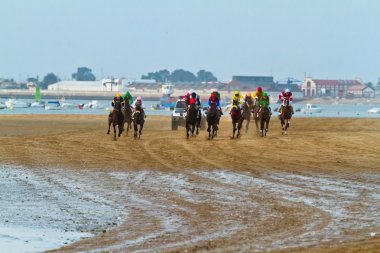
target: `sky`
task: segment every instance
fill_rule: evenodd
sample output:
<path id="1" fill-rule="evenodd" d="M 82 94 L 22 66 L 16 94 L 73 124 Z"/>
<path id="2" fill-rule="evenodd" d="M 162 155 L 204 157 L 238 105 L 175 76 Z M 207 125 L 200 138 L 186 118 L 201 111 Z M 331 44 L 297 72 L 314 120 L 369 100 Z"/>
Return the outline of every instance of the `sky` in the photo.
<path id="1" fill-rule="evenodd" d="M 374 0 L 221 0 L 0 0 L 0 77 L 21 80 L 38 75 L 42 77 L 51 71 L 63 79 L 69 79 L 79 66 L 90 67 L 97 78 L 113 76 L 139 79 L 144 74 L 164 69 L 171 71 L 182 68 L 196 73 L 200 68 L 210 71 L 221 81 L 230 81 L 233 75 L 245 75 L 274 76 L 275 81 L 291 77 L 301 80 L 306 76 L 321 79 L 351 79 L 360 78 L 364 81 L 377 83 L 380 76 L 380 1 Z"/>

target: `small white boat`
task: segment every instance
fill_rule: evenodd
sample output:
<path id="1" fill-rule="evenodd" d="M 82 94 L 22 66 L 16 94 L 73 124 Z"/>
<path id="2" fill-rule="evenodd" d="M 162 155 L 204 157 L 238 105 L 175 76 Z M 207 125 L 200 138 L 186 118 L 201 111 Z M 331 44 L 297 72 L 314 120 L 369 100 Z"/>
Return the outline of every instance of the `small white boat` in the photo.
<path id="1" fill-rule="evenodd" d="M 71 109 L 75 108 L 75 105 L 71 103 L 65 102 L 61 102 L 60 104 L 62 108 L 67 109 Z"/>
<path id="2" fill-rule="evenodd" d="M 61 110 L 62 108 L 59 101 L 48 101 L 46 105 L 45 103 L 45 110 Z"/>
<path id="3" fill-rule="evenodd" d="M 321 108 L 316 105 L 310 104 L 308 104 L 307 103 L 306 108 L 301 109 L 301 112 L 308 113 L 320 113 L 322 112 L 322 108 Z"/>
<path id="4" fill-rule="evenodd" d="M 34 101 L 36 102 L 32 102 L 30 106 L 30 107 L 35 108 L 44 108 L 45 106 L 45 102 L 41 101 Z"/>
<path id="5" fill-rule="evenodd" d="M 372 108 L 367 111 L 369 114 L 379 114 L 380 112 L 380 108 Z"/>
<path id="6" fill-rule="evenodd" d="M 29 107 L 30 104 L 26 102 L 17 100 L 15 99 L 9 99 L 9 100 L 5 102 L 5 105 L 9 108 L 25 108 Z"/>
<path id="7" fill-rule="evenodd" d="M 99 104 L 97 100 L 92 100 L 92 101 L 86 104 L 84 104 L 83 108 L 88 109 L 98 109 L 100 108 Z"/>

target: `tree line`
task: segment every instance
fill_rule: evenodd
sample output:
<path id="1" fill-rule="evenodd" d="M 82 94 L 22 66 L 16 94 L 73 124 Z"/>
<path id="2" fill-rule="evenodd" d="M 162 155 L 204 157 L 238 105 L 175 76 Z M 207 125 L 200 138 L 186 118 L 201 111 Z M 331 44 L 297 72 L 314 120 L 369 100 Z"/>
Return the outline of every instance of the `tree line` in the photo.
<path id="1" fill-rule="evenodd" d="M 192 83 L 197 82 L 216 82 L 219 80 L 212 74 L 214 73 L 204 70 L 200 70 L 195 74 L 189 71 L 181 69 L 177 69 L 170 73 L 167 69 L 163 69 L 155 72 L 149 72 L 148 74 L 144 75 L 141 76 L 141 79 L 146 80 L 154 80 L 157 82 L 188 82 Z"/>

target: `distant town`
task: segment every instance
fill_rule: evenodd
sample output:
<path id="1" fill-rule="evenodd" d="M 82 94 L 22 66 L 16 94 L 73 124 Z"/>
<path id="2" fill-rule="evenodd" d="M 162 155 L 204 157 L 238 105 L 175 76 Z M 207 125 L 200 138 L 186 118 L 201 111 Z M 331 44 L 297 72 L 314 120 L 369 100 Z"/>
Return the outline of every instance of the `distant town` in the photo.
<path id="1" fill-rule="evenodd" d="M 325 79 L 321 79 L 317 77 L 306 77 L 301 80 L 289 77 L 284 79 L 275 80 L 273 76 L 244 76 L 240 75 L 232 76 L 230 81 L 226 82 L 219 81 L 211 72 L 204 70 L 199 70 L 196 74 L 182 69 L 178 69 L 171 72 L 166 69 L 142 75 L 140 79 L 131 79 L 124 77 L 113 77 L 97 80 L 91 69 L 86 67 L 79 67 L 76 73 L 72 73 L 72 80 L 61 80 L 53 73 L 48 73 L 44 78 L 34 77 L 28 78 L 24 82 L 11 79 L 0 78 L 0 95 L 14 95 L 21 94 L 27 95 L 34 90 L 38 84 L 46 94 L 68 94 L 74 96 L 82 94 L 83 95 L 108 96 L 113 92 L 129 90 L 134 92 L 146 94 L 153 97 L 161 94 L 162 84 L 170 83 L 174 86 L 175 93 L 182 94 L 191 89 L 196 90 L 201 94 L 208 94 L 211 90 L 216 89 L 224 93 L 229 93 L 236 90 L 243 91 L 255 91 L 259 85 L 265 90 L 269 92 L 278 92 L 288 88 L 306 98 L 319 97 L 346 98 L 376 98 L 376 91 L 380 91 L 380 78 L 377 84 L 370 83 L 365 83 L 359 79 L 345 80 L 339 79 L 335 80 Z"/>

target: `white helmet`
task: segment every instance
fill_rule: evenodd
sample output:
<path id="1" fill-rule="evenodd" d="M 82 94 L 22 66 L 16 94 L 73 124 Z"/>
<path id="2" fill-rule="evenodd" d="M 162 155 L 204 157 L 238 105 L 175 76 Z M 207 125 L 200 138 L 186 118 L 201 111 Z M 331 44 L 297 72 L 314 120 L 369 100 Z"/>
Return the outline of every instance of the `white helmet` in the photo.
<path id="1" fill-rule="evenodd" d="M 285 93 L 287 93 L 291 91 L 289 89 L 285 89 Z"/>

